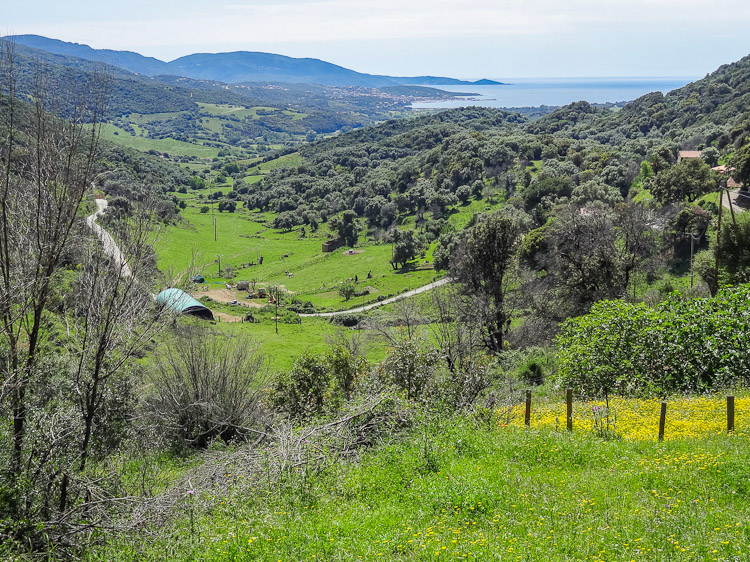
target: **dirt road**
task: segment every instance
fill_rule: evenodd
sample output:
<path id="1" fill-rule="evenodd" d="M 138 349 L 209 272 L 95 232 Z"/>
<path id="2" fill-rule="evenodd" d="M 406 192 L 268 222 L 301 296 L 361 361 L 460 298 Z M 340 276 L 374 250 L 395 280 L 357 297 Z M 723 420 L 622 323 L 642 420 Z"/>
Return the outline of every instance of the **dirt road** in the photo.
<path id="1" fill-rule="evenodd" d="M 125 259 L 115 241 L 112 237 L 106 230 L 96 223 L 97 217 L 105 212 L 107 205 L 107 201 L 103 199 L 96 199 L 97 211 L 86 218 L 87 225 L 92 229 L 95 234 L 102 242 L 105 252 L 117 263 L 121 264 L 121 274 L 125 277 L 131 277 L 132 273 Z"/>
<path id="2" fill-rule="evenodd" d="M 733 209 L 736 213 L 744 212 L 745 208 L 740 206 L 738 203 L 738 200 L 741 196 L 743 199 L 748 197 L 747 192 L 741 193 L 739 188 L 735 189 L 727 190 L 727 197 L 722 197 L 723 206 L 727 209 Z"/>
<path id="3" fill-rule="evenodd" d="M 453 280 L 449 278 L 444 278 L 439 280 L 384 300 L 364 306 L 352 309 L 341 311 L 320 313 L 304 314 L 298 315 L 301 317 L 329 317 L 347 314 L 351 314 L 364 312 L 385 305 L 425 292 L 437 287 L 450 283 Z"/>

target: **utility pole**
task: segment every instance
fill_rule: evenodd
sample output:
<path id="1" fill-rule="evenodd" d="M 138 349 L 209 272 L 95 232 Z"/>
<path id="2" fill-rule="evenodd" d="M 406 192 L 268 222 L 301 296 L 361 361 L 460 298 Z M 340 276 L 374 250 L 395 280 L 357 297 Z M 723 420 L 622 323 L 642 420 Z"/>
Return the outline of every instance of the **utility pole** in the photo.
<path id="1" fill-rule="evenodd" d="M 690 288 L 693 289 L 694 275 L 694 271 L 693 267 L 694 259 L 694 245 L 696 241 L 699 242 L 702 238 L 703 234 L 690 233 L 691 239 L 690 262 Z"/>
<path id="2" fill-rule="evenodd" d="M 220 254 L 217 254 L 218 264 L 219 269 L 218 270 L 218 274 L 221 275 L 221 257 L 224 255 Z"/>
<path id="3" fill-rule="evenodd" d="M 278 287 L 276 287 L 275 311 L 275 331 L 277 335 L 278 333 L 278 314 L 279 294 Z"/>
<path id="4" fill-rule="evenodd" d="M 737 225 L 734 211 L 733 204 L 730 193 L 728 188 L 726 188 L 727 193 L 727 197 L 734 227 L 736 228 Z"/>
<path id="5" fill-rule="evenodd" d="M 715 261 L 715 274 L 717 281 L 719 277 L 720 240 L 722 219 L 723 199 L 724 189 L 720 190 L 719 209 L 716 244 Z"/>
<path id="6" fill-rule="evenodd" d="M 209 197 L 211 201 L 211 216 L 214 226 L 214 240 L 217 241 L 217 236 L 216 219 L 214 215 L 214 199 L 212 195 L 213 181 L 209 181 Z"/>

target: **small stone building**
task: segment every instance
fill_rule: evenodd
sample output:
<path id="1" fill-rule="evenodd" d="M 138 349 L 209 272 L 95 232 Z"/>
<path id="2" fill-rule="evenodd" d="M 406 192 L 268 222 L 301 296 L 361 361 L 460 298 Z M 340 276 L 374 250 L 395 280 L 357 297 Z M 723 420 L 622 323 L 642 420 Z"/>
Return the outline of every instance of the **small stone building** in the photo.
<path id="1" fill-rule="evenodd" d="M 344 241 L 340 238 L 336 238 L 327 241 L 322 244 L 322 252 L 327 253 L 325 252 L 330 252 L 334 251 L 344 245 Z"/>

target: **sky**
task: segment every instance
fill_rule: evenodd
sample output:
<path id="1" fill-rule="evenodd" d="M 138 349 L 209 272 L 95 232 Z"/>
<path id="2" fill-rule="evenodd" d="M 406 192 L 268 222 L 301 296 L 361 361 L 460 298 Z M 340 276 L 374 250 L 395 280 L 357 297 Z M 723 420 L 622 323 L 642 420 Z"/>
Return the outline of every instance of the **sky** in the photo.
<path id="1" fill-rule="evenodd" d="M 750 2 L 746 0 L 499 0 L 25 0 L 1 0 L 0 34 L 35 34 L 101 48 L 133 51 L 167 61 L 196 52 L 258 51 L 321 59 L 362 72 L 402 76 L 431 74 L 461 78 L 662 76 L 699 77 L 750 53 Z"/>

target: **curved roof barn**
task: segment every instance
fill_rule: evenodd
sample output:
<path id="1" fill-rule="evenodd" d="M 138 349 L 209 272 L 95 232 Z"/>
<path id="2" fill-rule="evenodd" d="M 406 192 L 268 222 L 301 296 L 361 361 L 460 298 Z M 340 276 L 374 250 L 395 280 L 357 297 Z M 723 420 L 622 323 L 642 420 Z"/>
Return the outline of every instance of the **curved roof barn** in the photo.
<path id="1" fill-rule="evenodd" d="M 158 304 L 163 305 L 178 313 L 192 315 L 209 320 L 214 320 L 211 310 L 194 298 L 182 290 L 175 288 L 170 288 L 162 291 L 158 294 L 156 299 Z"/>

